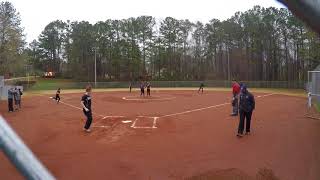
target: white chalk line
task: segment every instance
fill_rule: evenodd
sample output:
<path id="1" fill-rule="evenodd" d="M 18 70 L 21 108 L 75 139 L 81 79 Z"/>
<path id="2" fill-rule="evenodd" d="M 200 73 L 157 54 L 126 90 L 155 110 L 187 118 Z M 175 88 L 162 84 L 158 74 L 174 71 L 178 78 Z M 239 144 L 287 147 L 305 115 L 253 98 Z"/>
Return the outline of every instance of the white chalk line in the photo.
<path id="1" fill-rule="evenodd" d="M 205 107 L 197 109 L 190 110 L 177 113 L 170 114 L 166 115 L 164 115 L 158 118 L 160 118 L 173 116 L 180 115 L 190 113 L 198 111 L 206 110 L 207 109 L 216 108 L 222 106 L 228 105 L 232 103 L 226 102 L 228 103 L 224 103 L 216 105 Z M 257 98 L 260 98 L 269 96 L 274 95 L 274 93 L 270 93 L 270 94 L 263 95 L 261 96 L 257 96 Z"/>
<path id="2" fill-rule="evenodd" d="M 93 112 L 93 114 L 97 115 L 101 117 L 103 118 L 101 119 L 114 118 L 123 118 L 126 116 L 122 116 L 110 115 L 107 116 L 99 114 Z M 61 103 L 70 107 L 72 107 L 76 109 L 83 110 L 82 108 L 75 106 L 71 104 L 67 103 L 63 101 L 58 101 Z"/>
<path id="3" fill-rule="evenodd" d="M 131 127 L 134 128 L 136 123 L 138 119 L 136 118 L 134 122 L 132 123 Z"/>
<path id="4" fill-rule="evenodd" d="M 147 126 L 136 126 L 136 121 L 137 123 L 138 119 L 137 117 L 131 126 L 131 128 L 138 129 L 154 129 L 158 128 L 156 126 L 157 119 L 160 117 L 153 117 L 141 116 L 137 116 L 139 117 L 143 117 L 153 119 L 152 125 L 151 127 Z"/>
<path id="5" fill-rule="evenodd" d="M 173 116 L 185 114 L 194 112 L 199 111 L 205 110 L 207 109 L 214 108 L 227 105 L 231 103 L 223 103 L 221 104 L 215 105 L 201 108 L 197 109 L 190 110 L 182 112 L 170 114 L 159 117 L 160 118 L 168 117 Z"/>
<path id="6" fill-rule="evenodd" d="M 110 116 L 101 115 L 96 113 L 92 113 L 97 115 L 101 117 L 103 118 L 101 119 L 114 118 L 122 118 L 126 116 L 112 116 L 108 115 Z M 61 103 L 65 105 L 76 109 L 83 110 L 82 108 L 78 107 L 68 103 L 62 102 L 64 101 L 58 101 Z M 92 126 L 94 128 L 110 128 L 110 126 L 106 126 L 102 125 L 100 126 L 94 125 L 94 122 Z M 50 98 L 54 100 L 51 96 Z"/>
<path id="7" fill-rule="evenodd" d="M 126 116 L 116 116 L 108 115 L 110 116 L 105 116 L 101 119 L 114 118 L 124 118 Z"/>
<path id="8" fill-rule="evenodd" d="M 122 97 L 123 100 L 130 101 L 156 101 L 167 100 L 171 100 L 177 98 L 175 97 L 170 97 L 155 99 L 151 99 L 147 97 L 141 98 L 129 98 L 132 97 L 137 97 L 135 96 L 125 96 L 127 97 Z M 159 96 L 150 96 L 153 97 L 161 97 Z"/>
<path id="9" fill-rule="evenodd" d="M 169 114 L 158 117 L 152 116 L 139 116 L 137 117 L 153 118 L 153 123 L 152 127 L 150 127 L 136 126 L 137 120 L 138 122 L 138 118 L 136 118 L 133 122 L 131 126 L 131 128 L 138 129 L 152 129 L 156 128 L 157 120 L 161 118 L 174 116 L 179 115 L 186 114 L 190 113 L 204 110 L 208 109 L 215 108 L 231 104 L 228 102 L 229 103 L 224 103 L 211 106 L 195 109 L 190 110 L 177 113 Z M 122 118 L 126 116 L 108 116 L 98 115 L 104 117 L 101 119 L 114 118 Z M 62 103 L 68 106 L 78 109 L 82 110 L 83 109 L 76 106 L 60 101 Z M 273 93 L 271 93 L 269 94 L 257 96 L 257 98 L 267 97 L 275 94 Z M 103 127 L 105 128 L 107 126 L 95 126 L 98 127 Z"/>

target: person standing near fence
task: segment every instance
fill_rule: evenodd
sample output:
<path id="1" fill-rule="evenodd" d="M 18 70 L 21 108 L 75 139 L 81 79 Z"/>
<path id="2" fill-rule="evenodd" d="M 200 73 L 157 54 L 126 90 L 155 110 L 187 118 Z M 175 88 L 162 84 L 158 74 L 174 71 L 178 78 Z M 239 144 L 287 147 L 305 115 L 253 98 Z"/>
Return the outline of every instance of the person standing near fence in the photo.
<path id="1" fill-rule="evenodd" d="M 236 80 L 233 80 L 232 85 L 232 112 L 231 116 L 237 116 L 238 114 L 239 107 L 238 106 L 238 98 L 240 91 L 241 88 L 240 87 L 239 82 L 238 84 Z"/>
<path id="2" fill-rule="evenodd" d="M 145 84 L 146 83 L 142 82 L 140 84 L 140 89 L 141 93 L 140 96 L 145 96 L 145 91 L 144 93 L 145 89 Z"/>
<path id="3" fill-rule="evenodd" d="M 23 93 L 22 94 L 21 89 L 17 89 L 15 92 L 15 101 L 17 108 L 17 109 L 21 109 L 21 97 Z"/>
<path id="4" fill-rule="evenodd" d="M 253 95 L 248 91 L 246 86 L 244 85 L 243 84 L 241 91 L 239 105 L 240 119 L 239 121 L 238 132 L 237 136 L 242 138 L 244 129 L 244 124 L 246 124 L 246 135 L 250 135 L 251 119 L 253 111 L 255 108 L 255 100 Z M 246 118 L 246 123 L 245 121 Z"/>
<path id="5" fill-rule="evenodd" d="M 84 127 L 84 131 L 89 132 L 91 131 L 90 128 L 92 121 L 93 118 L 92 117 L 91 100 L 92 99 L 91 97 L 91 93 L 92 89 L 91 86 L 87 86 L 86 89 L 86 91 L 84 95 L 82 96 L 81 101 L 81 105 L 83 109 L 83 112 L 87 119 Z"/>
<path id="6" fill-rule="evenodd" d="M 204 85 L 204 84 L 205 83 L 201 82 L 198 92 L 199 94 L 200 90 L 203 94 Z"/>
<path id="7" fill-rule="evenodd" d="M 11 87 L 8 91 L 8 110 L 9 112 L 13 112 L 14 110 L 13 105 L 14 93 L 14 89 L 12 88 Z"/>
<path id="8" fill-rule="evenodd" d="M 147 90 L 147 96 L 151 96 L 151 86 L 150 82 L 147 82 L 147 86 L 146 84 Z"/>

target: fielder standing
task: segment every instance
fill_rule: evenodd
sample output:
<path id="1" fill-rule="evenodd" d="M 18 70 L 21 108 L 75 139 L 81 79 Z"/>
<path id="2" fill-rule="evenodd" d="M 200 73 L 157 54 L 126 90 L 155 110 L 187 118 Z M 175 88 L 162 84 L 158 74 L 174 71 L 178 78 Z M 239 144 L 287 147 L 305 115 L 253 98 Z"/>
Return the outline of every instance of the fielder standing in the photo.
<path id="1" fill-rule="evenodd" d="M 55 99 L 57 102 L 58 104 L 60 100 L 60 96 L 61 90 L 59 87 L 57 91 L 56 90 L 56 95 Z"/>
<path id="2" fill-rule="evenodd" d="M 145 96 L 145 92 L 144 94 L 145 89 L 145 85 L 142 81 L 140 84 L 140 89 L 141 93 L 140 96 Z"/>
<path id="3" fill-rule="evenodd" d="M 198 92 L 199 93 L 201 89 L 202 94 L 203 93 L 204 85 L 204 84 L 205 83 L 201 82 Z"/>
<path id="4" fill-rule="evenodd" d="M 232 85 L 232 95 L 233 93 L 232 100 L 232 112 L 231 116 L 237 116 L 238 114 L 238 98 L 240 91 L 241 88 L 240 87 L 239 82 L 238 84 L 236 80 L 233 80 Z"/>
<path id="5" fill-rule="evenodd" d="M 147 96 L 150 96 L 151 94 L 151 86 L 150 82 L 147 82 L 147 87 L 146 85 L 147 89 Z"/>
<path id="6" fill-rule="evenodd" d="M 91 97 L 91 93 L 92 89 L 91 86 L 87 86 L 86 89 L 86 91 L 84 95 L 82 96 L 81 101 L 81 105 L 83 109 L 83 112 L 87 119 L 85 124 L 84 129 L 86 132 L 90 132 L 90 128 L 92 121 L 93 118 L 92 117 L 91 100 L 92 99 Z"/>

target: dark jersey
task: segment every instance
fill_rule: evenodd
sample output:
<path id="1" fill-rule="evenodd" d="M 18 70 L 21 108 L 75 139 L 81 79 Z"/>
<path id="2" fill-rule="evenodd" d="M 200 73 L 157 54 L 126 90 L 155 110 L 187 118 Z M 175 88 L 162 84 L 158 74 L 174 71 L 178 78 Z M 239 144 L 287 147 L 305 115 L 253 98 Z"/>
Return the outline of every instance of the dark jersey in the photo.
<path id="1" fill-rule="evenodd" d="M 151 86 L 150 84 L 147 84 L 147 90 L 150 90 Z"/>
<path id="2" fill-rule="evenodd" d="M 250 112 L 254 110 L 255 108 L 255 101 L 254 97 L 251 93 L 247 92 L 245 93 L 241 93 L 240 96 L 239 109 L 244 111 L 246 112 Z"/>
<path id="3" fill-rule="evenodd" d="M 204 83 L 202 83 L 201 82 L 200 87 L 204 87 Z"/>
<path id="4" fill-rule="evenodd" d="M 56 95 L 59 95 L 60 94 L 60 90 L 59 89 L 56 93 Z"/>
<path id="5" fill-rule="evenodd" d="M 86 94 L 85 93 L 82 97 L 81 101 L 83 101 L 84 106 L 91 111 L 91 96 L 90 96 Z"/>

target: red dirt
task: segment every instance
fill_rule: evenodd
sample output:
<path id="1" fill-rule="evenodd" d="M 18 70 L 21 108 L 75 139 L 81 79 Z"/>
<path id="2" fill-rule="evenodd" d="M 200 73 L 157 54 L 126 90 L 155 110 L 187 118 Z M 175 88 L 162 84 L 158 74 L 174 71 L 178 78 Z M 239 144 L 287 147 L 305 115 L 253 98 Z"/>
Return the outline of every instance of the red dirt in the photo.
<path id="1" fill-rule="evenodd" d="M 114 92 L 100 93 L 93 93 L 94 126 L 92 133 L 88 134 L 82 131 L 84 116 L 80 110 L 63 104 L 57 104 L 46 96 L 27 97 L 22 100 L 23 110 L 8 114 L 5 100 L 0 103 L 0 112 L 38 157 L 58 179 L 113 179 L 148 180 L 181 179 L 194 176 L 208 172 L 219 175 L 209 177 L 220 177 L 250 179 L 259 175 L 259 169 L 269 169 L 279 180 L 312 180 L 320 178 L 320 122 L 306 117 L 306 99 L 298 97 L 275 95 L 258 98 L 261 94 L 256 94 L 256 109 L 253 115 L 252 134 L 241 139 L 236 138 L 238 118 L 229 116 L 231 109 L 231 105 L 225 105 L 188 113 L 166 117 L 162 116 L 230 102 L 230 93 L 222 92 L 206 92 L 202 95 L 192 91 L 162 91 L 155 94 L 158 98 L 142 101 L 123 100 L 122 96 L 135 96 L 139 98 L 137 93 Z M 21 175 L 17 172 L 4 155 L 0 152 L 0 179 L 22 179 Z M 79 103 L 81 94 L 62 94 L 62 101 L 69 104 L 80 107 Z M 157 121 L 156 128 L 140 129 L 131 128 L 132 123 L 125 124 L 120 121 L 129 120 L 136 121 L 136 127 L 144 126 L 152 127 L 153 123 L 152 117 L 160 117 Z M 126 116 L 101 119 L 107 115 Z M 175 97 L 175 99 L 158 100 L 162 97 Z"/>

